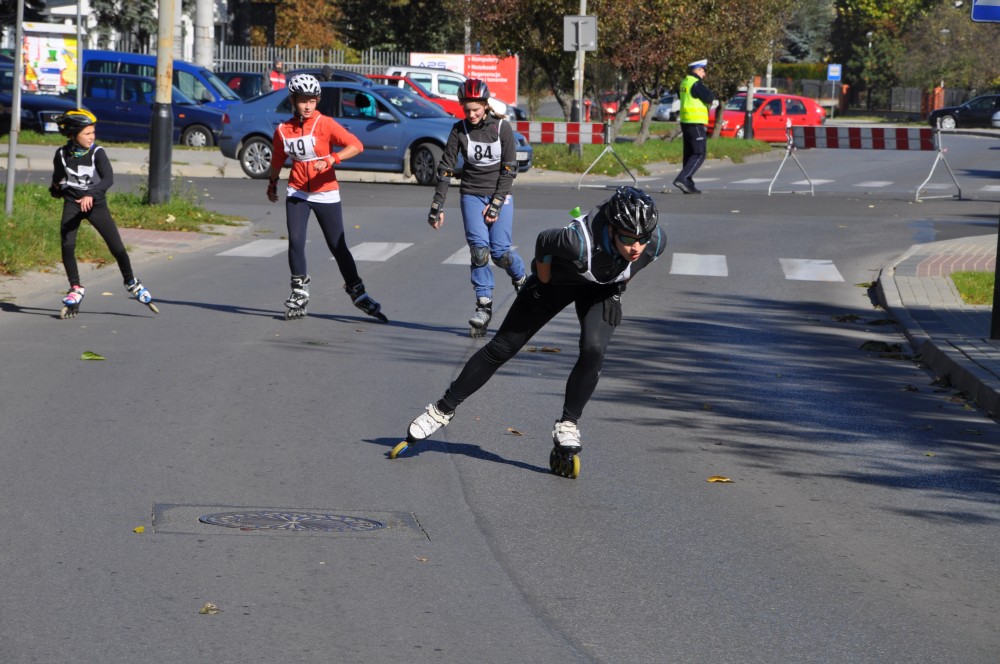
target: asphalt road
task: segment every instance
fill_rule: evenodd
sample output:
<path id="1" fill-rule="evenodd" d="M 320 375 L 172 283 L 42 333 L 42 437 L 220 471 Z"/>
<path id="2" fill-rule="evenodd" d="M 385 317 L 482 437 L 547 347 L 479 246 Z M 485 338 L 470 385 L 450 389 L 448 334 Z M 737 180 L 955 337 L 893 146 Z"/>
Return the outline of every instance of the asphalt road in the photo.
<path id="1" fill-rule="evenodd" d="M 582 475 L 575 482 L 548 474 L 549 434 L 575 354 L 576 320 L 562 314 L 459 411 L 453 423 L 407 459 L 386 459 L 411 418 L 442 392 L 480 342 L 466 336 L 473 300 L 466 266 L 449 261 L 463 250 L 455 190 L 448 200 L 445 229 L 434 233 L 423 221 L 431 192 L 415 186 L 352 183 L 344 189 L 349 241 L 363 259 L 360 272 L 393 323 L 379 326 L 351 306 L 315 225 L 307 252 L 314 284 L 309 318 L 289 323 L 280 318 L 287 287 L 282 207 L 266 204 L 260 182 L 196 180 L 210 206 L 253 219 L 253 234 L 223 237 L 192 250 L 165 248 L 138 258 L 138 273 L 161 305 L 159 317 L 125 296 L 114 268 L 92 272 L 80 317 L 56 319 L 62 286 L 46 281 L 1 309 L 0 348 L 4 359 L 0 427 L 0 520 L 7 532 L 1 552 L 0 653 L 9 662 L 873 662 L 996 662 L 998 635 L 998 426 L 901 353 L 863 350 L 865 342 L 905 343 L 871 304 L 864 285 L 914 241 L 995 231 L 996 197 L 912 203 L 911 191 L 832 190 L 815 196 L 767 196 L 754 184 L 730 184 L 776 167 L 776 163 L 706 168 L 708 194 L 700 197 L 676 195 L 665 178 L 646 180 L 668 223 L 669 252 L 632 282 L 624 300 L 625 320 L 609 347 L 602 382 L 583 419 Z M 607 190 L 520 185 L 514 240 L 528 256 L 537 231 L 568 222 L 567 209 L 599 202 Z M 200 523 L 199 516 L 248 512 L 316 513 L 354 525 L 344 533 L 248 531 Z M 514 294 L 500 274 L 495 307 L 502 316 Z M 907 177 L 919 167 L 900 161 L 869 167 Z M 222 609 L 218 615 L 198 614 L 207 601 Z M 955 162 L 989 163 L 989 153 Z M 87 349 L 107 360 L 79 360 Z"/>

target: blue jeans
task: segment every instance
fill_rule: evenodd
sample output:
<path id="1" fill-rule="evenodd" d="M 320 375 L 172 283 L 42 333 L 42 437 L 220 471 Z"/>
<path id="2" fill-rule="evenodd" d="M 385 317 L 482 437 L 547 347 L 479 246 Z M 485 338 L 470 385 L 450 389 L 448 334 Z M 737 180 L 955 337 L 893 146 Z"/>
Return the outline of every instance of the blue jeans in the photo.
<path id="1" fill-rule="evenodd" d="M 518 279 L 525 274 L 524 264 L 520 256 L 511 249 L 514 210 L 513 197 L 508 195 L 496 221 L 490 225 L 486 224 L 483 211 L 489 205 L 490 197 L 462 193 L 460 202 L 467 241 L 471 250 L 477 247 L 488 248 L 491 259 L 503 268 L 512 279 Z M 476 297 L 492 297 L 494 279 L 491 267 L 488 263 L 480 267 L 471 264 L 471 282 L 474 288 Z"/>

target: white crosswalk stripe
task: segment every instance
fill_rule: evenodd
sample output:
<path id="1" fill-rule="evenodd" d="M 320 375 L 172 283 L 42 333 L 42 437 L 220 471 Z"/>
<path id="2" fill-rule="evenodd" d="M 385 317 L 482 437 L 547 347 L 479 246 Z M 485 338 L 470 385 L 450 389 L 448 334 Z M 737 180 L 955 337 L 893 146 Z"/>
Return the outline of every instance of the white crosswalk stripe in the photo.
<path id="1" fill-rule="evenodd" d="M 863 182 L 852 185 L 856 187 L 871 188 L 881 188 L 889 186 L 894 183 L 890 181 L 867 181 Z"/>
<path id="2" fill-rule="evenodd" d="M 818 259 L 794 259 L 780 258 L 779 260 L 786 279 L 793 280 L 837 282 L 845 281 L 831 260 Z"/>
<path id="3" fill-rule="evenodd" d="M 384 262 L 413 245 L 413 243 L 379 242 L 364 242 L 350 248 L 356 261 Z"/>
<path id="4" fill-rule="evenodd" d="M 1000 191 L 1000 185 L 984 185 L 981 190 L 985 192 L 996 192 Z"/>
<path id="5" fill-rule="evenodd" d="M 670 274 L 688 276 L 729 277 L 728 259 L 726 255 L 682 253 L 672 253 L 671 258 Z M 802 281 L 843 282 L 842 276 L 832 261 L 821 259 L 795 259 L 779 258 L 780 263 L 786 279 Z M 389 261 L 411 247 L 414 243 L 398 242 L 363 242 L 351 248 L 356 261 L 383 262 Z M 269 258 L 287 252 L 287 240 L 257 240 L 220 253 L 216 256 Z M 463 245 L 441 263 L 466 267 L 470 264 L 469 247 Z"/>
<path id="6" fill-rule="evenodd" d="M 749 178 L 746 179 L 735 181 L 731 184 L 764 184 L 769 183 L 773 180 L 770 178 Z"/>
<path id="7" fill-rule="evenodd" d="M 271 257 L 287 251 L 288 244 L 287 240 L 257 240 L 215 255 L 220 256 L 260 257 L 265 258 Z"/>
<path id="8" fill-rule="evenodd" d="M 728 276 L 728 269 L 725 255 L 705 255 L 681 253 L 674 253 L 670 270 L 670 274 L 705 276 L 718 276 L 723 277 Z"/>

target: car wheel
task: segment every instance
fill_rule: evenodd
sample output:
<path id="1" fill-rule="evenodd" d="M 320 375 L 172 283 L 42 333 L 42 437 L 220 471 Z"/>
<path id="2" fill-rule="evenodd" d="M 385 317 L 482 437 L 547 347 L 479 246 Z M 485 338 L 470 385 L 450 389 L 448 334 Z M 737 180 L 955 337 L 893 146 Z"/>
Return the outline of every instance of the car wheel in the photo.
<path id="1" fill-rule="evenodd" d="M 737 129 L 734 134 L 734 137 L 738 139 L 743 139 L 744 137 L 744 127 L 740 126 L 742 127 L 737 128 Z"/>
<path id="2" fill-rule="evenodd" d="M 415 177 L 418 184 L 428 186 L 436 185 L 437 180 L 436 172 L 438 164 L 443 153 L 442 149 L 436 145 L 431 143 L 425 143 L 416 147 L 413 152 L 411 159 L 411 171 Z"/>
<path id="3" fill-rule="evenodd" d="M 185 129 L 182 134 L 180 140 L 181 144 L 190 147 L 212 147 L 214 143 L 212 133 L 207 127 L 200 125 L 193 125 Z"/>
<path id="4" fill-rule="evenodd" d="M 952 130 L 956 128 L 956 120 L 954 116 L 950 115 L 944 115 L 939 118 L 939 124 L 940 128 L 945 129 Z"/>
<path id="5" fill-rule="evenodd" d="M 272 142 L 258 135 L 245 141 L 238 154 L 240 165 L 246 175 L 255 179 L 266 179 L 269 175 L 272 153 Z"/>

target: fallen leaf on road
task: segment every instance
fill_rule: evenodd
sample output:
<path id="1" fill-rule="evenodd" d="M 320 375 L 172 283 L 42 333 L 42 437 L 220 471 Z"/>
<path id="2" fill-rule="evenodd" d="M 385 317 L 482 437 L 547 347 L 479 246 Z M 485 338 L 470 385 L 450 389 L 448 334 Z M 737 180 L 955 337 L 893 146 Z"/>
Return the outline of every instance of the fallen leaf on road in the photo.
<path id="1" fill-rule="evenodd" d="M 712 476 L 707 479 L 707 482 L 714 483 L 733 483 L 733 480 L 727 477 L 723 476 L 715 475 L 717 476 Z"/>
<path id="2" fill-rule="evenodd" d="M 427 557 L 423 556 L 417 556 L 416 559 L 420 562 L 428 562 L 429 559 Z"/>
<path id="3" fill-rule="evenodd" d="M 81 360 L 105 360 L 106 358 L 98 354 L 91 351 L 84 351 L 81 356 Z"/>
<path id="4" fill-rule="evenodd" d="M 139 526 L 133 529 L 134 534 L 135 533 L 140 534 L 144 533 L 144 526 Z"/>
<path id="5" fill-rule="evenodd" d="M 936 456 L 936 454 L 932 452 L 928 452 L 924 454 L 925 456 L 932 457 Z"/>
<path id="6" fill-rule="evenodd" d="M 214 615 L 219 613 L 222 611 L 213 603 L 210 602 L 203 605 L 199 611 L 199 614 L 206 615 Z"/>
<path id="7" fill-rule="evenodd" d="M 515 429 L 508 426 L 507 431 L 513 435 L 518 436 L 523 436 L 524 434 L 518 430 Z"/>
<path id="8" fill-rule="evenodd" d="M 103 296 L 113 296 L 113 293 L 109 291 L 105 291 L 100 294 Z"/>

